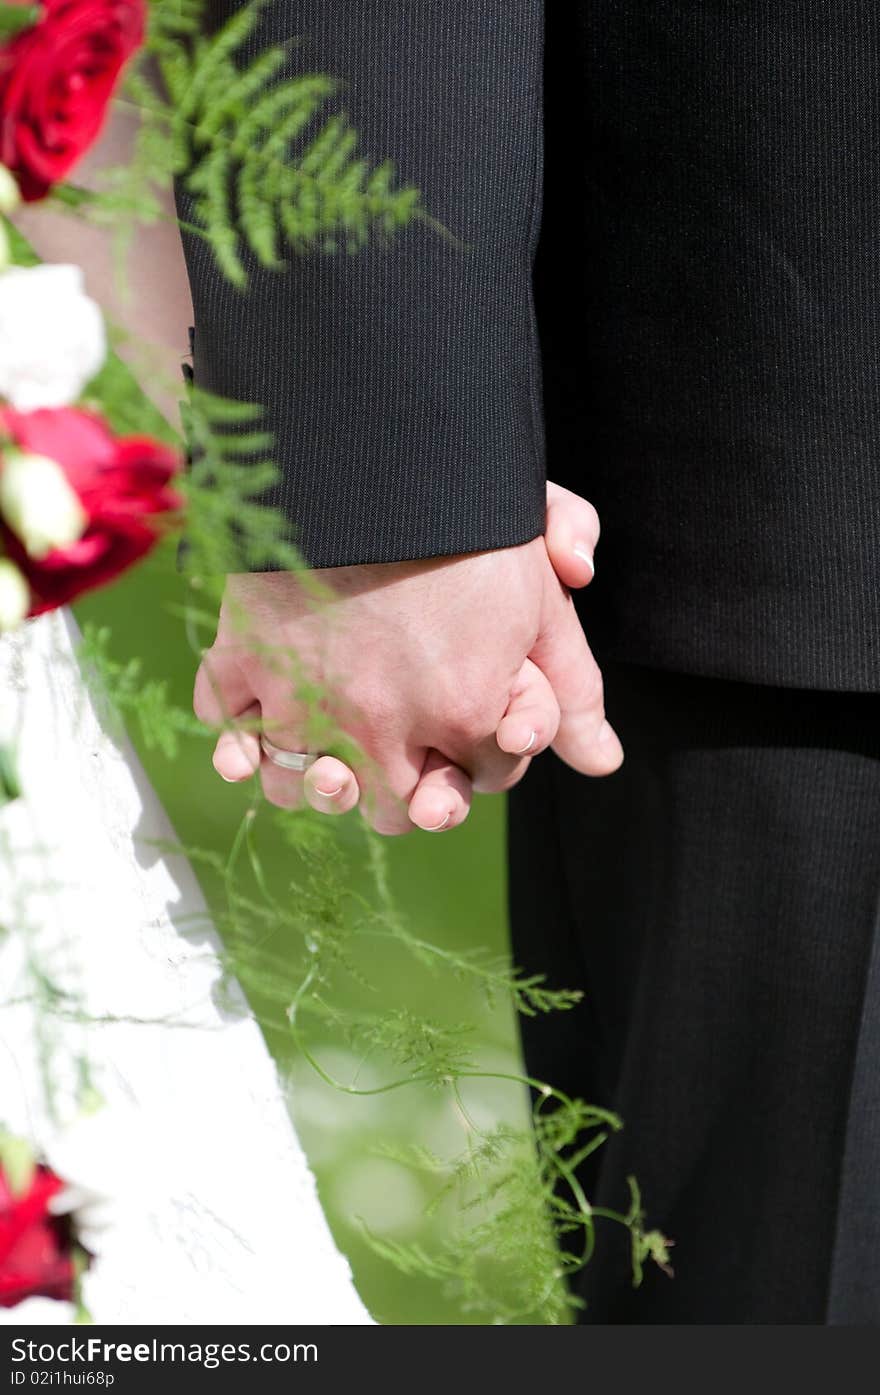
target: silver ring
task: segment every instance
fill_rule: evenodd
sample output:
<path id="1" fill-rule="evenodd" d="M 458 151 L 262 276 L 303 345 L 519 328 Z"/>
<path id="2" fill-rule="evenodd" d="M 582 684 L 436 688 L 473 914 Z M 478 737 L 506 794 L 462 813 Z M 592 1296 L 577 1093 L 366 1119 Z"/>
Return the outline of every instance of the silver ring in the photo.
<path id="1" fill-rule="evenodd" d="M 292 751 L 276 746 L 263 732 L 260 737 L 261 748 L 269 760 L 277 766 L 284 769 L 301 773 L 305 771 L 317 761 L 318 755 Z"/>

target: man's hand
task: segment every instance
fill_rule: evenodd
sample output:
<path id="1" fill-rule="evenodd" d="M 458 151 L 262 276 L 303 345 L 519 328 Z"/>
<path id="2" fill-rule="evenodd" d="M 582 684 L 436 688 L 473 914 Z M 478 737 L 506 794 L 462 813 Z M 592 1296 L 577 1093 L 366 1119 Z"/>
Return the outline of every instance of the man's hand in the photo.
<path id="1" fill-rule="evenodd" d="M 248 717 L 251 728 L 227 729 L 219 738 L 213 762 L 226 780 L 246 779 L 259 767 L 266 796 L 277 805 L 295 806 L 304 795 L 322 812 L 345 812 L 361 800 L 372 825 L 383 834 L 454 827 L 467 816 L 472 786 L 480 791 L 507 790 L 521 778 L 532 756 L 550 745 L 573 767 L 593 776 L 612 772 L 623 758 L 619 742 L 604 718 L 601 676 L 590 653 L 565 585 L 586 584 L 598 535 L 596 514 L 584 500 L 550 485 L 547 537 L 519 547 L 448 559 L 334 569 L 316 574 L 330 596 L 317 604 L 300 578 L 287 572 L 230 577 L 214 645 L 205 656 L 196 680 L 195 707 L 198 717 L 215 726 Z M 308 749 L 308 713 L 302 701 L 304 679 L 320 691 L 322 706 L 364 753 L 349 767 L 333 757 L 321 757 L 303 778 L 262 758 L 254 718 L 276 745 L 293 750 Z"/>

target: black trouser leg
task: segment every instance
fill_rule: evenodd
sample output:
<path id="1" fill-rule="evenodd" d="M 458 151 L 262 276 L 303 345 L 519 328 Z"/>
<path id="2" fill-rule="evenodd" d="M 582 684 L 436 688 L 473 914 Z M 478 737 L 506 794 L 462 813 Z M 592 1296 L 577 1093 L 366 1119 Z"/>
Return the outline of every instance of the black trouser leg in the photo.
<path id="1" fill-rule="evenodd" d="M 639 1291 L 631 1288 L 625 1235 L 606 1222 L 580 1288 L 590 1322 L 805 1323 L 880 1322 L 880 967 L 875 960 L 880 892 L 880 697 L 786 691 L 619 666 L 606 671 L 607 706 L 628 755 L 622 770 L 608 780 L 592 781 L 543 756 L 510 801 L 511 913 L 515 961 L 563 986 L 584 988 L 585 1002 L 576 1012 L 522 1021 L 528 1071 L 622 1114 L 626 1128 L 602 1149 L 587 1180 L 594 1203 L 626 1209 L 626 1174 L 637 1174 L 650 1220 L 675 1240 L 673 1281 L 653 1270 Z"/>

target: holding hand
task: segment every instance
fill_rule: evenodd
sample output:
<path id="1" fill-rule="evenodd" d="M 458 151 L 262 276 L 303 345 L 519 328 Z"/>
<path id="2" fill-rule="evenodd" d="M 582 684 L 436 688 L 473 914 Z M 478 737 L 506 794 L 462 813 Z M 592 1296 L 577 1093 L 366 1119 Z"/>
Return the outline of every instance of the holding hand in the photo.
<path id="1" fill-rule="evenodd" d="M 214 765 L 226 780 L 248 779 L 258 768 L 267 798 L 282 807 L 295 807 L 305 797 L 321 812 L 346 812 L 359 802 L 379 833 L 403 833 L 415 826 L 437 831 L 458 825 L 467 815 L 472 791 L 507 790 L 520 780 L 533 756 L 549 746 L 576 769 L 593 776 L 612 772 L 623 759 L 619 742 L 604 718 L 601 676 L 589 650 L 567 588 L 588 583 L 600 526 L 591 505 L 555 485 L 548 485 L 547 537 L 513 548 L 455 558 L 330 569 L 317 574 L 328 596 L 317 603 L 304 579 L 290 572 L 230 576 L 215 640 L 197 674 L 194 704 L 197 715 L 210 725 L 226 725 L 215 750 Z M 278 766 L 262 752 L 255 720 L 275 747 L 294 752 L 308 750 L 309 716 L 303 686 L 319 690 L 323 709 L 363 753 L 349 765 L 332 756 L 321 756 L 304 775 Z"/>

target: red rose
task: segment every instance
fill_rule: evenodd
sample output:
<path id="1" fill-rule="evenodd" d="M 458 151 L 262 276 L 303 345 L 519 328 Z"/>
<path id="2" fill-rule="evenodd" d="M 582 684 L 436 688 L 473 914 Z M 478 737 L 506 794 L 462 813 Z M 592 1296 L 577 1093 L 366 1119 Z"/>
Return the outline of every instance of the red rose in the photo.
<path id="1" fill-rule="evenodd" d="M 72 1299 L 74 1287 L 73 1235 L 70 1217 L 50 1215 L 48 1204 L 65 1184 L 45 1166 L 37 1166 L 26 1190 L 18 1196 L 13 1193 L 0 1166 L 0 1307 L 11 1307 L 32 1295 L 68 1300 Z"/>
<path id="2" fill-rule="evenodd" d="M 107 107 L 122 66 L 143 41 L 145 0 L 43 0 L 43 16 L 36 25 L 22 31 L 0 49 L 0 161 L 14 172 L 25 200 L 37 200 L 65 175 L 97 138 L 103 124 Z"/>
<path id="3" fill-rule="evenodd" d="M 180 510 L 182 500 L 169 483 L 181 465 L 178 455 L 170 448 L 147 437 L 115 438 L 100 418 L 80 409 L 60 408 L 21 413 L 0 408 L 0 433 L 5 433 L 21 451 L 47 457 L 61 466 L 88 519 L 83 535 L 72 544 L 54 548 L 41 558 L 29 556 L 16 534 L 0 520 L 0 550 L 6 553 L 24 573 L 32 592 L 31 616 L 59 607 L 86 591 L 107 583 L 152 549 L 158 539 L 157 516 Z"/>

